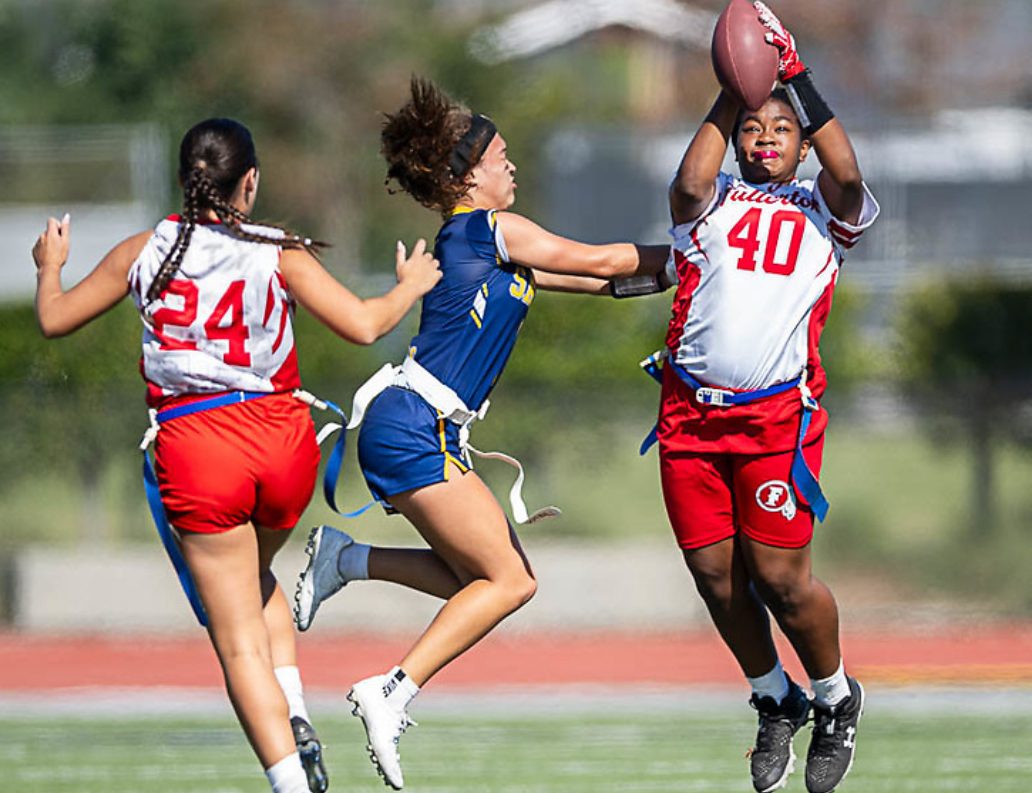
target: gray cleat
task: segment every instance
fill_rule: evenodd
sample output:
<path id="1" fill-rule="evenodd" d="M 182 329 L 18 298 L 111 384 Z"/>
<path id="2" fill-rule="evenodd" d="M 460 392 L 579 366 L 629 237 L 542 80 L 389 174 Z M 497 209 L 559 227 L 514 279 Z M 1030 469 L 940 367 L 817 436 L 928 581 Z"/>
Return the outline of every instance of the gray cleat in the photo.
<path id="1" fill-rule="evenodd" d="M 354 544 L 354 540 L 348 534 L 322 524 L 311 531 L 305 551 L 309 558 L 307 565 L 299 579 L 295 595 L 294 618 L 299 631 L 306 631 L 310 626 L 321 603 L 345 586 L 348 582 L 339 571 L 338 564 L 340 553 Z"/>

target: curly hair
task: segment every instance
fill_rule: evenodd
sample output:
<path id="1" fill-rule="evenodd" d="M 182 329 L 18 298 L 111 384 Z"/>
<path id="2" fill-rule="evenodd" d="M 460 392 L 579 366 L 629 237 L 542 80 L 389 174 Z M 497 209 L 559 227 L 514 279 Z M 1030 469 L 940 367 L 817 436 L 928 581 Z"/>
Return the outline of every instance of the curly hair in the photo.
<path id="1" fill-rule="evenodd" d="M 413 75 L 410 86 L 410 99 L 395 114 L 385 114 L 381 132 L 381 153 L 388 165 L 385 183 L 389 192 L 395 192 L 390 185 L 392 179 L 421 205 L 447 216 L 470 188 L 465 173 L 456 174 L 451 159 L 457 145 L 473 124 L 473 115 L 468 108 L 452 100 L 431 81 Z"/>
<path id="2" fill-rule="evenodd" d="M 230 204 L 230 200 L 241 178 L 258 163 L 252 136 L 244 125 L 231 119 L 215 118 L 200 122 L 187 132 L 180 145 L 179 177 L 184 195 L 183 212 L 176 239 L 164 259 L 147 292 L 147 300 L 153 302 L 159 298 L 180 268 L 202 210 L 212 209 L 226 229 L 239 238 L 253 242 L 271 244 L 290 249 L 302 248 L 314 253 L 327 245 L 281 228 L 282 236 L 269 236 L 245 230 L 241 224 L 252 222 L 248 215 Z"/>

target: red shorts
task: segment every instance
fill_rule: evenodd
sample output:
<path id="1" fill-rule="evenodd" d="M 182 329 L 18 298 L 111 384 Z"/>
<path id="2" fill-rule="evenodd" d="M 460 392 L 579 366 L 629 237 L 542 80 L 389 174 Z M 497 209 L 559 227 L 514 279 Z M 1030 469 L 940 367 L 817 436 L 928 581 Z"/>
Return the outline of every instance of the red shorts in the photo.
<path id="1" fill-rule="evenodd" d="M 155 462 L 161 496 L 170 524 L 180 531 L 218 533 L 249 522 L 270 529 L 293 529 L 309 502 L 315 485 L 319 456 L 313 423 L 307 406 L 289 394 L 280 394 L 187 415 L 163 423 L 156 439 Z"/>
<path id="2" fill-rule="evenodd" d="M 751 539 L 764 544 L 784 548 L 801 548 L 811 541 L 813 534 L 813 515 L 809 508 L 797 500 L 790 481 L 793 451 L 761 455 L 674 452 L 660 455 L 661 480 L 668 516 L 680 547 L 685 550 L 701 548 L 734 536 L 738 530 Z M 824 438 L 823 433 L 816 441 L 804 447 L 804 456 L 815 476 L 819 476 Z"/>

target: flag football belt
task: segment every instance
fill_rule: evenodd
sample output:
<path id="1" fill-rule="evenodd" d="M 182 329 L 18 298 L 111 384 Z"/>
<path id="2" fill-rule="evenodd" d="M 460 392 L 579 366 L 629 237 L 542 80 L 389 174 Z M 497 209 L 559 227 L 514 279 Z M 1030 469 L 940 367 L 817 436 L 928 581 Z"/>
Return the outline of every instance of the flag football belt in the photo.
<path id="1" fill-rule="evenodd" d="M 641 368 L 661 385 L 663 379 L 662 370 L 664 366 L 670 366 L 679 379 L 693 390 L 696 400 L 702 405 L 720 408 L 748 404 L 794 389 L 799 389 L 802 405 L 801 418 L 791 468 L 791 480 L 797 496 L 808 505 L 819 521 L 823 522 L 830 506 L 823 493 L 818 480 L 809 467 L 803 454 L 803 443 L 814 413 L 819 409 L 819 403 L 813 397 L 802 374 L 795 379 L 761 389 L 739 392 L 704 385 L 680 365 L 669 358 L 668 351 L 664 349 L 649 356 L 640 363 Z M 651 429 L 642 443 L 639 451 L 642 456 L 656 443 L 658 424 Z"/>
<path id="2" fill-rule="evenodd" d="M 177 418 L 273 395 L 274 392 L 233 391 L 198 400 L 163 410 L 149 409 L 150 424 L 139 446 L 143 456 L 143 475 L 146 494 L 150 511 L 163 546 L 175 570 L 181 586 L 201 626 L 207 626 L 207 617 L 189 570 L 183 558 L 175 531 L 169 523 L 161 499 L 155 470 L 148 451 L 162 424 Z M 347 421 L 342 410 L 331 402 L 320 400 L 308 392 L 298 389 L 291 395 L 309 405 L 324 410 L 333 410 Z M 342 458 L 344 450 L 342 435 L 327 465 L 327 475 L 335 458 Z M 320 444 L 339 424 L 329 423 L 321 429 L 317 439 Z M 338 513 L 332 497 L 332 487 L 327 488 L 324 481 L 324 492 L 331 507 Z M 376 502 L 372 502 L 353 514 L 359 514 Z M 338 459 L 335 465 L 338 472 L 341 464 Z"/>
<path id="3" fill-rule="evenodd" d="M 439 415 L 459 427 L 459 448 L 465 462 L 472 468 L 471 452 L 478 457 L 506 462 L 517 470 L 517 477 L 509 492 L 509 500 L 514 520 L 519 524 L 532 523 L 545 518 L 561 514 L 557 507 L 547 506 L 529 514 L 522 496 L 522 489 L 525 479 L 525 471 L 519 460 L 502 452 L 482 452 L 469 443 L 471 424 L 486 415 L 489 405 L 488 399 L 475 411 L 471 410 L 452 388 L 443 383 L 412 357 L 406 357 L 400 366 L 385 364 L 356 391 L 353 401 L 351 419 L 341 431 L 342 435 L 362 424 L 367 407 L 378 395 L 391 386 L 397 386 L 413 391 L 437 411 Z"/>

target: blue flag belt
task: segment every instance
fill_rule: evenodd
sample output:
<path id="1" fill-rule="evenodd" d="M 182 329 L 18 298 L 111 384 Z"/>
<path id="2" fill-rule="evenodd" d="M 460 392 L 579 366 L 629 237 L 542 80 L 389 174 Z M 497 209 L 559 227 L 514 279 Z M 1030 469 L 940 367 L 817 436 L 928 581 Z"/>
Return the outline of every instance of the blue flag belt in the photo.
<path id="1" fill-rule="evenodd" d="M 640 363 L 641 368 L 655 380 L 662 384 L 662 368 L 669 365 L 680 380 L 692 389 L 698 402 L 703 405 L 721 408 L 752 403 L 794 389 L 799 389 L 802 403 L 802 414 L 791 469 L 792 483 L 797 495 L 807 504 L 819 521 L 824 521 L 830 505 L 823 493 L 818 480 L 809 467 L 803 454 L 803 443 L 814 413 L 820 408 L 807 386 L 803 375 L 791 380 L 761 389 L 739 392 L 704 385 L 680 365 L 670 359 L 665 349 L 651 355 Z M 640 446 L 640 454 L 644 455 L 657 441 L 657 425 L 653 427 Z"/>
<path id="2" fill-rule="evenodd" d="M 162 544 L 172 564 L 182 588 L 199 623 L 203 626 L 207 626 L 207 617 L 192 577 L 183 557 L 175 531 L 169 523 L 161 499 L 156 473 L 148 450 L 163 423 L 185 416 L 269 396 L 271 392 L 234 391 L 162 410 L 150 409 L 150 425 L 139 446 L 143 456 L 143 478 L 149 508 Z M 342 464 L 345 448 L 345 434 L 341 432 L 327 463 L 324 479 L 324 496 L 332 510 L 347 517 L 354 517 L 363 513 L 376 502 L 372 501 L 352 513 L 340 513 L 335 503 L 334 489 Z M 347 424 L 347 418 L 342 410 L 332 402 L 321 400 L 301 389 L 292 392 L 294 397 L 318 409 L 335 411 Z M 324 426 L 317 437 L 319 443 L 343 425 L 330 422 Z"/>

